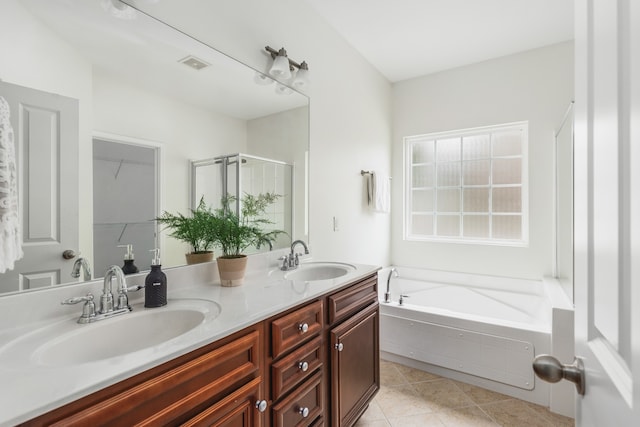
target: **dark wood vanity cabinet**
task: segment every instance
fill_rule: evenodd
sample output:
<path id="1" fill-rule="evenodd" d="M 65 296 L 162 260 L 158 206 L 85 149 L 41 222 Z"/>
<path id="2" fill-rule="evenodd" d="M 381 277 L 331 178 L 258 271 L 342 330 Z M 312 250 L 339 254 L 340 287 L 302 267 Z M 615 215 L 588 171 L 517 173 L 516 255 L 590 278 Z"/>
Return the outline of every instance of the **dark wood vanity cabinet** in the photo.
<path id="1" fill-rule="evenodd" d="M 264 339 L 263 323 L 259 323 L 223 339 L 90 395 L 24 423 L 25 426 L 175 426 L 179 425 L 262 426 L 264 422 L 264 414 L 257 409 L 256 403 L 266 396 L 263 383 Z"/>
<path id="2" fill-rule="evenodd" d="M 301 305 L 164 364 L 85 397 L 27 422 L 24 426 L 170 426 L 174 425 L 244 427 L 352 426 L 362 414 L 379 388 L 379 315 L 377 297 L 377 273 L 346 286 L 337 291 Z"/>
<path id="3" fill-rule="evenodd" d="M 380 385 L 379 362 L 379 312 L 377 290 L 377 277 L 373 276 L 328 297 L 330 310 L 329 319 L 333 321 L 328 326 L 328 340 L 330 371 L 329 376 L 331 403 L 331 426 L 349 427 L 355 424 L 379 389 Z"/>

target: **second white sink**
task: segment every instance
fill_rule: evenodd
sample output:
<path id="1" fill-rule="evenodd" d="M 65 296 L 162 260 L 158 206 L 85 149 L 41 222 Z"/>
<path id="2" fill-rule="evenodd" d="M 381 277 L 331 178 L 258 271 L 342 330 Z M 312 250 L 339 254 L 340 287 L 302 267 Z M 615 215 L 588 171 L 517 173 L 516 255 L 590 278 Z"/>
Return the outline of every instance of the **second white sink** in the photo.
<path id="1" fill-rule="evenodd" d="M 287 280 L 310 281 L 328 280 L 341 277 L 355 270 L 355 266 L 343 263 L 323 262 L 319 263 L 313 262 L 301 264 L 296 270 L 285 273 L 283 277 Z"/>

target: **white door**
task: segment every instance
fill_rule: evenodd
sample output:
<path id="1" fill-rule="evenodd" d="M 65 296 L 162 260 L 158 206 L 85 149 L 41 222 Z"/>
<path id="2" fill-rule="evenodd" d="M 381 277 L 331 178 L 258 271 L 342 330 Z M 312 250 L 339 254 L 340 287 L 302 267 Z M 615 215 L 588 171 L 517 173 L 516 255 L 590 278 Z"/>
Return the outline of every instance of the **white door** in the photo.
<path id="1" fill-rule="evenodd" d="M 581 426 L 640 426 L 640 0 L 576 0 L 576 24 L 575 207 L 575 319 L 576 355 L 583 359 L 586 381 L 586 394 L 577 397 L 576 425 Z"/>
<path id="2" fill-rule="evenodd" d="M 74 260 L 65 260 L 62 255 L 65 250 L 78 251 L 78 197 L 82 197 L 78 192 L 78 101 L 73 99 L 16 85 L 0 82 L 0 93 L 9 103 L 16 144 L 20 214 L 22 230 L 24 257 L 16 263 L 15 269 L 0 275 L 0 292 L 38 288 L 73 281 L 70 274 Z"/>

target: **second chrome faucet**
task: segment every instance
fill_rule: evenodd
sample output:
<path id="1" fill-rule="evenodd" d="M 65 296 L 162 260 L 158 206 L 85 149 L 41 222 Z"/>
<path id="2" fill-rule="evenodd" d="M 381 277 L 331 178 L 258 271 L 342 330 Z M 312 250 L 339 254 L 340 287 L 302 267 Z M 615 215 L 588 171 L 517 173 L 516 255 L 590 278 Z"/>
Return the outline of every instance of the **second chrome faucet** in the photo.
<path id="1" fill-rule="evenodd" d="M 291 252 L 287 257 L 286 255 L 281 258 L 283 261 L 281 268 L 281 270 L 286 271 L 296 269 L 299 265 L 299 257 L 300 253 L 295 253 L 294 250 L 296 245 L 302 245 L 304 249 L 304 254 L 309 254 L 309 249 L 305 242 L 301 240 L 297 240 L 291 243 Z"/>

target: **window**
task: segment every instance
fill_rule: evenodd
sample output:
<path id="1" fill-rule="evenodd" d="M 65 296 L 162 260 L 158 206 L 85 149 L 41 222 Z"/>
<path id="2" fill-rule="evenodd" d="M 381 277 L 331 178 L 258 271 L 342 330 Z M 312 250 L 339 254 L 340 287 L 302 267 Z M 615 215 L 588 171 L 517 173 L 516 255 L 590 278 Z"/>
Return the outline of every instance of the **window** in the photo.
<path id="1" fill-rule="evenodd" d="M 526 162 L 528 126 L 526 121 L 511 124 L 408 137 L 404 138 L 406 160 L 405 203 L 405 239 L 410 240 L 428 240 L 515 245 L 525 245 L 528 241 Z"/>

